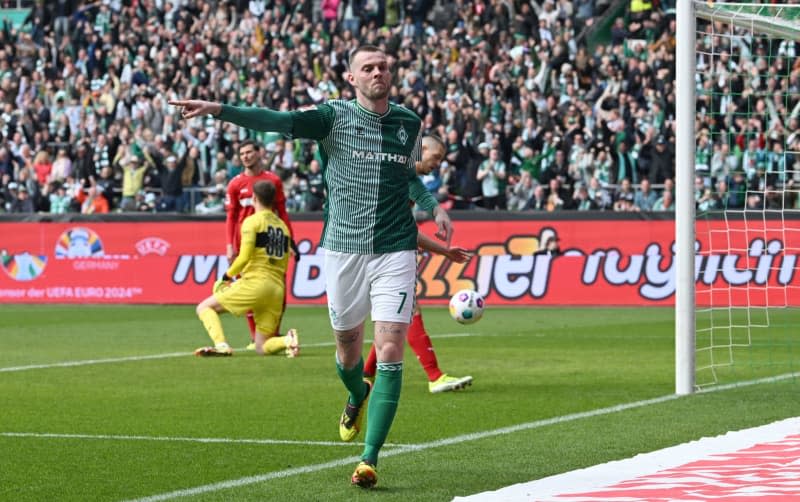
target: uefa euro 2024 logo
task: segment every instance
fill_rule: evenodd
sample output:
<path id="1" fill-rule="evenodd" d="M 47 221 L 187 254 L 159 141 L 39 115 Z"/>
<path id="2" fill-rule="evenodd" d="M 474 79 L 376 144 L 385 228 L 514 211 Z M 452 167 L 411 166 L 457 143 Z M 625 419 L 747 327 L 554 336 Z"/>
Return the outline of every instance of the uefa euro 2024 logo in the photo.
<path id="1" fill-rule="evenodd" d="M 19 281 L 30 281 L 35 279 L 43 273 L 47 263 L 47 257 L 43 255 L 33 255 L 27 252 L 13 255 L 9 254 L 6 250 L 0 250 L 0 263 L 3 269 L 10 278 Z"/>
<path id="2" fill-rule="evenodd" d="M 94 231 L 83 227 L 74 227 L 65 231 L 59 236 L 55 248 L 55 258 L 60 259 L 91 258 L 104 257 L 104 252 L 102 241 Z M 15 281 L 31 281 L 41 276 L 46 268 L 48 257 L 44 255 L 35 255 L 25 251 L 15 254 L 11 254 L 5 249 L 0 251 L 0 265 L 8 276 Z"/>
<path id="3" fill-rule="evenodd" d="M 87 228 L 81 227 L 75 227 L 67 230 L 61 234 L 56 244 L 55 251 L 56 259 L 88 258 L 104 256 L 104 251 L 102 242 L 97 234 L 93 231 Z"/>

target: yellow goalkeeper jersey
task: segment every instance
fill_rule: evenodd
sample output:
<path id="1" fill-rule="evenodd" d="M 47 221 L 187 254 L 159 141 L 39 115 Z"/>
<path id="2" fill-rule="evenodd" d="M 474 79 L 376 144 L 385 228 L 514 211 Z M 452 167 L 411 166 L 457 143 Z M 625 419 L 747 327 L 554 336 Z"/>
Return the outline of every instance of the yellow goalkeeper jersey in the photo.
<path id="1" fill-rule="evenodd" d="M 243 278 L 256 278 L 273 279 L 283 284 L 285 272 L 288 266 L 290 233 L 285 223 L 271 210 L 261 210 L 246 218 L 241 225 L 241 246 L 237 257 L 227 270 L 227 275 L 231 277 L 241 274 Z"/>

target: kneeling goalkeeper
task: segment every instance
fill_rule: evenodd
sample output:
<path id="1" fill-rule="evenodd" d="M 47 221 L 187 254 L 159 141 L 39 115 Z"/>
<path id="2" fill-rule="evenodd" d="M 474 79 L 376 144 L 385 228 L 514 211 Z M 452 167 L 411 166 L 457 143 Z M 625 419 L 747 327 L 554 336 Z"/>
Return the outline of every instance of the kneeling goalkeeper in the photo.
<path id="1" fill-rule="evenodd" d="M 284 336 L 272 336 L 276 332 L 281 319 L 285 285 L 284 278 L 290 254 L 290 233 L 287 226 L 273 211 L 276 192 L 276 186 L 268 181 L 258 181 L 253 187 L 255 213 L 244 220 L 241 227 L 241 245 L 239 254 L 221 279 L 215 283 L 213 294 L 201 302 L 196 309 L 197 314 L 215 345 L 195 350 L 196 356 L 231 356 L 233 352 L 224 335 L 219 313 L 230 312 L 239 317 L 253 311 L 256 327 L 255 349 L 259 355 L 283 353 L 293 358 L 299 353 L 299 341 L 295 331 L 291 330 Z M 230 278 L 241 275 L 234 283 Z"/>

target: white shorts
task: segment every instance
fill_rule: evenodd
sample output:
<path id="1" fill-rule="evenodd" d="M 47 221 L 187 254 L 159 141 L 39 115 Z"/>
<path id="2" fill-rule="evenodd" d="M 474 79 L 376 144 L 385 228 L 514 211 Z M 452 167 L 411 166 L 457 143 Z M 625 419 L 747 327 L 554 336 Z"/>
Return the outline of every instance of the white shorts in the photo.
<path id="1" fill-rule="evenodd" d="M 352 329 L 364 322 L 369 311 L 373 321 L 409 323 L 413 312 L 416 283 L 416 250 L 410 250 L 391 253 L 366 255 L 345 253 L 325 250 L 324 265 L 329 314 L 333 329 L 341 331 Z"/>

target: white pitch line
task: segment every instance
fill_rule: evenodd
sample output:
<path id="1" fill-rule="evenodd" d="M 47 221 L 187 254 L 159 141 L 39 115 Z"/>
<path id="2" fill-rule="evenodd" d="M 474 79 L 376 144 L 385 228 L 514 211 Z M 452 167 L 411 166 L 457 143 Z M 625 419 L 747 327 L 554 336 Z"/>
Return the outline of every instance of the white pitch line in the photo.
<path id="1" fill-rule="evenodd" d="M 167 353 L 137 356 L 130 356 L 113 358 L 67 361 L 55 363 L 39 364 L 9 367 L 0 367 L 0 373 L 9 372 L 16 372 L 40 369 L 46 369 L 70 367 L 115 363 L 163 359 L 189 356 L 194 354 L 190 352 L 174 352 L 172 353 Z M 442 338 L 484 336 L 473 333 L 454 333 L 452 334 L 444 334 L 431 337 L 432 338 Z M 303 348 L 335 346 L 335 342 L 318 342 L 320 343 L 302 344 Z M 372 340 L 365 340 L 365 344 L 372 343 Z M 242 348 L 237 350 L 244 352 L 246 349 Z"/>
<path id="2" fill-rule="evenodd" d="M 244 444 L 277 445 L 322 446 L 349 447 L 353 445 L 364 445 L 364 443 L 345 443 L 341 441 L 315 441 L 293 440 L 265 439 L 208 438 L 176 437 L 145 436 L 135 435 L 104 435 L 45 433 L 21 432 L 0 432 L 0 437 L 7 437 L 74 439 L 117 440 L 130 440 L 176 442 L 191 442 L 211 444 Z M 392 447 L 408 447 L 412 445 L 386 443 L 385 446 Z"/>
<path id="3" fill-rule="evenodd" d="M 344 466 L 350 464 L 354 464 L 362 460 L 357 456 L 349 457 L 318 464 L 311 465 L 242 478 L 235 480 L 225 481 L 203 486 L 175 491 L 133 500 L 128 502 L 153 502 L 191 496 L 254 484 L 276 479 L 290 477 L 295 475 L 312 473 L 331 468 Z"/>
<path id="4" fill-rule="evenodd" d="M 168 353 L 138 356 L 130 356 L 114 358 L 71 361 L 58 362 L 58 363 L 39 364 L 11 367 L 4 367 L 0 368 L 0 373 L 5 372 L 15 372 L 39 369 L 45 369 L 82 366 L 122 362 L 127 362 L 171 358 L 192 355 L 192 353 L 182 352 Z"/>
<path id="5" fill-rule="evenodd" d="M 583 412 L 566 415 L 485 431 L 461 435 L 420 444 L 403 446 L 393 450 L 382 452 L 382 458 L 457 444 L 539 428 L 551 425 L 600 416 L 627 410 L 649 406 L 687 397 L 672 394 L 659 397 Z M 153 502 L 197 495 L 264 482 L 269 480 L 290 477 L 295 475 L 312 473 L 357 462 L 360 457 L 348 457 L 323 463 L 247 477 L 159 494 L 132 500 L 127 502 Z M 702 393 L 708 393 L 799 377 L 797 372 L 743 382 L 736 385 L 725 386 L 718 389 L 707 389 Z"/>

